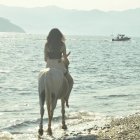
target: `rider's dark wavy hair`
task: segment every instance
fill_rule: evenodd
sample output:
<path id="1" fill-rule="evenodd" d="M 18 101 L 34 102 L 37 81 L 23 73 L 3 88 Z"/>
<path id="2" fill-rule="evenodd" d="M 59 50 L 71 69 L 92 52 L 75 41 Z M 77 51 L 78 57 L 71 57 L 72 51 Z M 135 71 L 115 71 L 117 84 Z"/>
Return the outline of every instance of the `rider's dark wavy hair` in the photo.
<path id="1" fill-rule="evenodd" d="M 55 28 L 53 28 L 49 33 L 47 37 L 47 41 L 46 46 L 48 46 L 50 50 L 59 50 L 61 46 L 65 45 L 64 41 L 65 39 L 63 35 L 59 29 Z"/>

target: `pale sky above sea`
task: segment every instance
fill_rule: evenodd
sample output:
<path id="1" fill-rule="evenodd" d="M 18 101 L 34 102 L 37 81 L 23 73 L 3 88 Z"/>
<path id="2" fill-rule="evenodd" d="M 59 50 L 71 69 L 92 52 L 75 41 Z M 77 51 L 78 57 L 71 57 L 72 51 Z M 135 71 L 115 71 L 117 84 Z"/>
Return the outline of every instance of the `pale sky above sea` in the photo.
<path id="1" fill-rule="evenodd" d="M 41 7 L 53 5 L 63 8 L 68 9 L 86 10 L 90 10 L 95 9 L 106 11 L 115 10 L 124 10 L 131 9 L 140 8 L 140 0 L 0 0 L 0 4 L 9 6 L 24 7 Z"/>

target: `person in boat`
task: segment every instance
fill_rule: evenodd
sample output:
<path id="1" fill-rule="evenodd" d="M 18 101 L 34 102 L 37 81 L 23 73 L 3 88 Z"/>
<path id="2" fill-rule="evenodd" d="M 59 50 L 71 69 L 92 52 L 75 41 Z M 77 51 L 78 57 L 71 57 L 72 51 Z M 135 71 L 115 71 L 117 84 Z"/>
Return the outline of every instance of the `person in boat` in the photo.
<path id="1" fill-rule="evenodd" d="M 69 86 L 69 95 L 71 91 L 73 86 L 73 79 L 69 72 L 68 68 L 66 68 L 63 62 L 63 58 L 64 60 L 68 65 L 69 63 L 69 62 L 68 58 L 67 58 L 70 53 L 67 54 L 66 51 L 65 39 L 64 36 L 59 29 L 55 28 L 52 28 L 47 37 L 47 42 L 45 43 L 44 54 L 44 58 L 46 63 L 47 63 L 46 67 L 49 68 L 56 68 L 62 71 L 63 71 L 64 74 L 68 82 Z M 66 102 L 66 106 L 69 107 L 68 100 Z"/>

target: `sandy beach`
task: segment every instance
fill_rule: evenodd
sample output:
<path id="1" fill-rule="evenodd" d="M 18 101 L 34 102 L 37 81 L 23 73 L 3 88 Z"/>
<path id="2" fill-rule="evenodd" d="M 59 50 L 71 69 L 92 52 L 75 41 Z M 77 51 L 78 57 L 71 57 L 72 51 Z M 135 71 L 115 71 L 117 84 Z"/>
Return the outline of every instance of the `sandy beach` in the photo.
<path id="1" fill-rule="evenodd" d="M 102 127 L 99 128 L 97 126 L 95 129 L 95 127 L 85 130 L 83 134 L 83 132 L 78 132 L 76 137 L 73 136 L 68 138 L 64 138 L 67 140 L 140 140 L 140 113 L 136 113 L 138 114 L 134 114 L 127 117 L 122 118 L 112 119 L 110 123 L 104 125 L 106 126 Z"/>
<path id="2" fill-rule="evenodd" d="M 107 119 L 107 121 L 103 127 L 100 127 L 96 125 L 92 126 L 94 127 L 90 127 L 87 129 L 81 129 L 81 131 L 77 131 L 77 130 L 69 132 L 69 133 L 66 132 L 63 136 L 58 139 L 69 140 L 139 140 L 140 138 L 140 113 L 135 113 L 137 114 L 130 115 L 126 117 L 120 118 L 112 118 L 110 122 Z M 90 122 L 91 124 L 94 122 Z"/>
<path id="3" fill-rule="evenodd" d="M 115 119 L 112 120 L 110 124 L 106 127 L 105 127 L 101 130 L 100 130 L 98 134 L 99 138 L 97 139 L 106 140 L 140 140 L 140 113 L 136 113 L 138 114 L 131 115 L 127 117 L 123 118 Z"/>
<path id="4" fill-rule="evenodd" d="M 69 136 L 63 139 L 68 140 L 140 140 L 140 113 L 138 113 L 122 118 L 117 118 L 112 119 L 110 123 L 107 123 L 103 126 L 105 127 L 97 127 L 97 126 L 92 128 L 92 127 L 88 129 L 84 130 L 82 131 L 84 132 L 78 132 L 75 137 L 73 133 L 72 135 L 74 136 Z"/>

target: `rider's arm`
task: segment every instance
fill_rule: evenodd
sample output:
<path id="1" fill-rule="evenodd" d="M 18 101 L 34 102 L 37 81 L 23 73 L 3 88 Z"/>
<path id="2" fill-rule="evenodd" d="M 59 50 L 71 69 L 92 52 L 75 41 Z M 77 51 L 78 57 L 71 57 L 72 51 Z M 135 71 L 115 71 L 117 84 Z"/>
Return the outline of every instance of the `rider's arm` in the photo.
<path id="1" fill-rule="evenodd" d="M 69 62 L 68 58 L 69 52 L 67 56 L 66 50 L 66 46 L 64 45 L 62 48 L 63 57 L 65 61 L 69 64 Z"/>
<path id="2" fill-rule="evenodd" d="M 64 59 L 67 60 L 66 48 L 65 44 L 62 48 L 62 51 Z"/>

